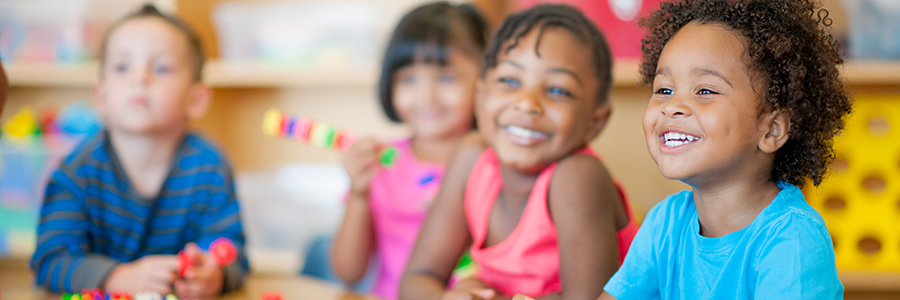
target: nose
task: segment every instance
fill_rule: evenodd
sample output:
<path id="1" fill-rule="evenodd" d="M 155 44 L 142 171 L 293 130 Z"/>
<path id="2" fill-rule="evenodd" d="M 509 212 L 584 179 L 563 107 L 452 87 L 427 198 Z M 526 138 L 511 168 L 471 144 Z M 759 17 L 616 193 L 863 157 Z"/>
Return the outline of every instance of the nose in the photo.
<path id="1" fill-rule="evenodd" d="M 684 98 L 676 94 L 674 95 L 664 103 L 660 110 L 662 114 L 667 116 L 671 118 L 682 117 L 686 117 L 692 114 L 691 110 L 689 106 Z"/>
<path id="2" fill-rule="evenodd" d="M 544 113 L 543 107 L 542 107 L 539 96 L 534 92 L 524 91 L 518 96 L 514 106 L 514 110 L 521 112 L 531 115 L 540 115 Z"/>
<path id="3" fill-rule="evenodd" d="M 132 84 L 137 87 L 146 87 L 150 78 L 150 74 L 151 68 L 148 66 L 140 66 L 135 68 L 134 72 L 132 75 Z"/>

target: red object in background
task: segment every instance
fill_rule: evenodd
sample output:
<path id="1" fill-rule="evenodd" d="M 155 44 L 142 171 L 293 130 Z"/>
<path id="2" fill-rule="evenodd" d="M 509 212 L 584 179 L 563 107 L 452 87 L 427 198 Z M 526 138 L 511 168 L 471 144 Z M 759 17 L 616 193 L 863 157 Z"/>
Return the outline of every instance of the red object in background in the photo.
<path id="1" fill-rule="evenodd" d="M 236 260 L 237 256 L 237 251 L 236 247 L 232 241 L 228 238 L 220 237 L 215 240 L 210 244 L 209 251 L 211 255 L 217 262 L 219 266 L 226 266 L 232 263 Z"/>
<path id="2" fill-rule="evenodd" d="M 282 300 L 283 298 L 281 294 L 280 293 L 270 292 L 265 292 L 260 296 L 260 300 Z"/>
<path id="3" fill-rule="evenodd" d="M 526 9 L 540 3 L 548 3 L 567 4 L 578 8 L 600 28 L 610 47 L 614 58 L 641 58 L 641 40 L 644 36 L 646 31 L 637 25 L 638 20 L 648 15 L 652 11 L 658 8 L 662 0 L 515 0 L 515 8 L 520 9 Z"/>

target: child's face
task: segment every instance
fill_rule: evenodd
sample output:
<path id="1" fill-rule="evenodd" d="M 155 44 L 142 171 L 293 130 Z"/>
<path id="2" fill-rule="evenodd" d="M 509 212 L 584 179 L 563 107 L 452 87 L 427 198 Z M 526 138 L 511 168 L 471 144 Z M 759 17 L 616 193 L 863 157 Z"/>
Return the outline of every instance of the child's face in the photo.
<path id="1" fill-rule="evenodd" d="M 653 86 L 653 92 L 643 118 L 643 128 L 650 154 L 665 177 L 680 180 L 692 185 L 723 178 L 741 172 L 760 152 L 757 145 L 764 134 L 759 124 L 761 97 L 748 69 L 745 45 L 739 34 L 720 25 L 691 22 L 678 31 L 665 46 L 660 57 Z"/>
<path id="2" fill-rule="evenodd" d="M 183 129 L 189 120 L 200 118 L 207 108 L 210 95 L 209 90 L 194 80 L 190 47 L 184 34 L 171 25 L 158 18 L 146 17 L 129 20 L 124 23 L 109 36 L 102 78 L 95 90 L 95 101 L 109 128 L 137 134 L 149 134 Z"/>
<path id="3" fill-rule="evenodd" d="M 496 152 L 504 165 L 523 172 L 532 173 L 537 172 L 575 150 L 586 145 L 602 128 L 609 113 L 609 105 L 599 105 L 598 97 L 599 83 L 593 67 L 593 60 L 588 47 L 566 29 L 550 26 L 545 28 L 538 45 L 538 30 L 533 29 L 519 39 L 519 44 L 507 53 L 501 50 L 497 58 L 497 66 L 488 70 L 483 83 L 479 83 L 479 95 L 476 101 L 476 109 L 479 130 Z"/>
<path id="4" fill-rule="evenodd" d="M 393 95 L 394 106 L 401 120 L 407 123 L 414 136 L 421 138 L 441 138 L 461 135 L 471 129 L 473 122 L 473 108 L 474 88 L 478 75 L 478 65 L 474 59 L 457 51 L 450 51 L 447 65 L 443 66 L 433 63 L 425 63 L 417 62 L 397 70 L 394 76 L 394 84 Z"/>

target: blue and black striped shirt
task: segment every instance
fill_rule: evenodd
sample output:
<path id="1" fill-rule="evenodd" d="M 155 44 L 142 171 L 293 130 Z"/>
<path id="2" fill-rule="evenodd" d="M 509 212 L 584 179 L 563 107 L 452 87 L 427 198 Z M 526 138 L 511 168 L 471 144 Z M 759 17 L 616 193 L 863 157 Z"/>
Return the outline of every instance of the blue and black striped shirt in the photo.
<path id="1" fill-rule="evenodd" d="M 109 139 L 108 133 L 104 131 L 87 139 L 70 154 L 52 176 L 47 186 L 37 232 L 37 248 L 30 263 L 38 285 L 56 292 L 74 292 L 86 288 L 99 287 L 118 262 L 130 262 L 147 255 L 176 254 L 189 242 L 195 242 L 204 250 L 218 237 L 230 238 L 238 247 L 238 260 L 224 269 L 224 291 L 239 287 L 249 268 L 244 250 L 244 238 L 230 165 L 213 145 L 196 135 L 188 133 L 176 151 L 170 171 L 158 195 L 151 199 L 140 197 L 132 187 Z"/>

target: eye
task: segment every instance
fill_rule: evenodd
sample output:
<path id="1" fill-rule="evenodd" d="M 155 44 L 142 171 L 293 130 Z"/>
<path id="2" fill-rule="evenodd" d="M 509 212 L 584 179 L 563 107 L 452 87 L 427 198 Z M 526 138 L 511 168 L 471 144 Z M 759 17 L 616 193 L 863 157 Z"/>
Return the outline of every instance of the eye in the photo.
<path id="1" fill-rule="evenodd" d="M 674 94 L 674 91 L 668 88 L 660 88 L 655 91 L 655 94 L 670 95 Z"/>
<path id="2" fill-rule="evenodd" d="M 401 76 L 399 81 L 403 84 L 410 85 L 414 84 L 416 81 L 416 80 L 415 76 L 409 75 L 405 75 Z"/>
<path id="3" fill-rule="evenodd" d="M 506 85 L 510 87 L 517 88 L 520 86 L 520 82 L 518 80 L 506 77 L 501 77 L 503 78 L 499 78 L 498 81 L 499 82 Z"/>
<path id="4" fill-rule="evenodd" d="M 118 63 L 113 65 L 113 68 L 116 73 L 124 73 L 128 71 L 128 68 L 126 64 L 122 63 Z"/>
<path id="5" fill-rule="evenodd" d="M 438 81 L 441 83 L 451 83 L 456 81 L 456 77 L 454 75 L 450 74 L 446 73 L 448 74 L 442 74 L 438 77 Z"/>
<path id="6" fill-rule="evenodd" d="M 699 95 L 703 95 L 718 94 L 717 92 L 707 89 L 701 89 L 696 93 Z"/>
<path id="7" fill-rule="evenodd" d="M 572 95 L 568 90 L 556 87 L 551 87 L 546 90 L 547 93 L 553 96 L 557 96 L 572 97 Z"/>
<path id="8" fill-rule="evenodd" d="M 157 74 L 167 74 L 171 72 L 171 68 L 169 66 L 163 65 L 156 65 L 158 66 L 154 66 L 153 72 Z"/>

